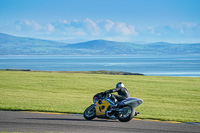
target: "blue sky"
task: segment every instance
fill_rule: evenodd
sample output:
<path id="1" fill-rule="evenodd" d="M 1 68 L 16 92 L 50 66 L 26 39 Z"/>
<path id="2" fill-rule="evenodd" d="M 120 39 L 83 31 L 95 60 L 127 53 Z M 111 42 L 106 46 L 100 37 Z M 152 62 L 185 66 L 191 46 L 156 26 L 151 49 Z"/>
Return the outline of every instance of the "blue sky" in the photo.
<path id="1" fill-rule="evenodd" d="M 130 42 L 138 42 L 142 43 L 157 42 L 186 43 L 200 43 L 200 0 L 0 0 L 0 32 L 17 36 L 28 37 L 52 40 L 68 42 L 70 43 L 77 42 L 100 39 L 115 41 Z"/>

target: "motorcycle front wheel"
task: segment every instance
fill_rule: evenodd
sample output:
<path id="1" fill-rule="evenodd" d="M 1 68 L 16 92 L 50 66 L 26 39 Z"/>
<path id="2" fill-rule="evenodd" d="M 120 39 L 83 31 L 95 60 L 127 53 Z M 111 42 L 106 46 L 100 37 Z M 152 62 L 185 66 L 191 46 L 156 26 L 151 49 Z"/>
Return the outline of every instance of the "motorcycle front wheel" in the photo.
<path id="1" fill-rule="evenodd" d="M 83 115 L 86 120 L 91 120 L 95 118 L 96 116 L 96 111 L 94 105 L 93 104 L 87 108 L 85 109 L 87 110 L 85 110 Z"/>
<path id="2" fill-rule="evenodd" d="M 118 116 L 118 120 L 122 122 L 127 122 L 131 120 L 134 116 L 135 112 L 135 109 L 130 106 L 124 106 L 122 109 L 121 107 L 122 111 L 120 111 Z"/>

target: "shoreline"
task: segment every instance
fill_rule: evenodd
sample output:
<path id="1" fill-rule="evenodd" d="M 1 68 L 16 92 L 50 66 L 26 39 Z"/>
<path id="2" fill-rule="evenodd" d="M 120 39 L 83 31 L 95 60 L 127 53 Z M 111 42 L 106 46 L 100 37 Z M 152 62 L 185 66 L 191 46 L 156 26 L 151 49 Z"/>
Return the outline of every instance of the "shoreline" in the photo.
<path id="1" fill-rule="evenodd" d="M 0 69 L 0 71 L 22 71 L 37 72 L 48 72 L 63 73 L 78 73 L 93 74 L 101 74 L 116 75 L 136 75 L 145 76 L 144 74 L 138 73 L 125 72 L 121 71 L 109 71 L 105 70 L 91 71 L 43 71 L 37 70 L 23 69 Z"/>
<path id="2" fill-rule="evenodd" d="M 199 75 L 195 76 L 187 75 L 178 75 L 180 74 L 172 75 L 167 75 L 163 74 L 157 75 L 150 74 L 148 75 L 149 74 L 137 73 L 130 72 L 118 71 L 111 71 L 105 70 L 89 71 L 56 71 L 46 70 L 48 71 L 42 70 L 38 70 L 22 69 L 0 69 L 0 71 L 17 71 L 32 72 L 42 72 L 57 73 L 76 73 L 91 74 L 100 74 L 115 75 L 128 75 L 143 76 L 159 76 L 164 77 L 162 76 L 167 77 L 189 77 L 200 78 L 200 76 Z"/>

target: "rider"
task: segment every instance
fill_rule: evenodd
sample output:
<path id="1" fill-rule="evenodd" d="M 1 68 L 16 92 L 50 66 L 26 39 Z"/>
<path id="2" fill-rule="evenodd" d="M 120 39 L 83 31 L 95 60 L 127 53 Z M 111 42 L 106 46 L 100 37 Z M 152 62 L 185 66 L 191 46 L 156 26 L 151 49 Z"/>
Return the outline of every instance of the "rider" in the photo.
<path id="1" fill-rule="evenodd" d="M 119 102 L 123 100 L 124 100 L 129 97 L 129 94 L 128 89 L 125 88 L 123 83 L 121 82 L 120 82 L 116 84 L 116 88 L 103 92 L 107 94 L 110 93 L 118 92 L 118 95 L 112 94 L 111 93 L 110 99 L 111 97 L 111 101 L 112 99 L 115 103 L 117 99 L 117 102 Z"/>
<path id="2" fill-rule="evenodd" d="M 124 100 L 129 97 L 129 94 L 128 89 L 125 88 L 123 83 L 121 82 L 120 82 L 116 84 L 116 88 L 103 92 L 103 93 L 108 94 L 109 93 L 118 92 L 118 95 L 112 94 L 111 93 L 110 99 L 114 101 L 116 103 L 115 106 L 116 107 L 120 107 L 120 104 L 117 104 L 121 101 Z M 139 114 L 139 112 L 135 112 L 135 116 Z M 117 103 L 116 101 L 117 98 Z"/>

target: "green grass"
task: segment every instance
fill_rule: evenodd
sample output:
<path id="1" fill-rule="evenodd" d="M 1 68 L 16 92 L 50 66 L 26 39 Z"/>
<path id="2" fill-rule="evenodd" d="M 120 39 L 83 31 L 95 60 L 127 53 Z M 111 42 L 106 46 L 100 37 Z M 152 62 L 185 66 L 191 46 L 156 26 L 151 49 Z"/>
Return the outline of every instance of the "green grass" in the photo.
<path id="1" fill-rule="evenodd" d="M 141 113 L 137 118 L 148 119 L 152 119 L 167 120 L 185 122 L 200 122 L 200 78 L 190 77 L 179 77 L 145 76 L 121 75 L 88 74 L 76 73 L 67 73 L 45 72 L 8 71 L 0 71 L 0 110 L 20 110 L 43 111 L 58 112 L 79 113 L 83 113 L 84 109 L 91 104 L 93 95 L 99 92 L 114 88 L 116 83 L 120 81 L 125 83 L 126 88 L 128 88 L 131 96 L 143 99 L 144 103 L 135 109 Z"/>

